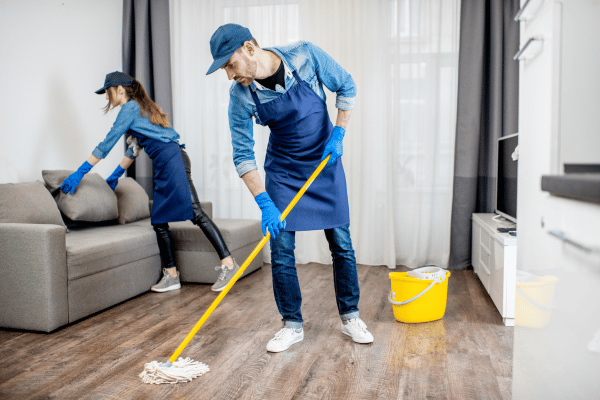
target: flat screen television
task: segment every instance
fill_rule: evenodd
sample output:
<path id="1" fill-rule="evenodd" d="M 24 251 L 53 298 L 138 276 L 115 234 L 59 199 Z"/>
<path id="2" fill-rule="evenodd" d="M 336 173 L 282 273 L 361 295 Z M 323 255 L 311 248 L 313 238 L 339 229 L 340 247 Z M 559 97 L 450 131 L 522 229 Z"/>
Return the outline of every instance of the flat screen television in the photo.
<path id="1" fill-rule="evenodd" d="M 504 136 L 498 139 L 497 148 L 497 167 L 496 196 L 495 213 L 515 223 L 517 222 L 517 183 L 518 161 L 518 134 L 511 134 L 513 135 Z"/>

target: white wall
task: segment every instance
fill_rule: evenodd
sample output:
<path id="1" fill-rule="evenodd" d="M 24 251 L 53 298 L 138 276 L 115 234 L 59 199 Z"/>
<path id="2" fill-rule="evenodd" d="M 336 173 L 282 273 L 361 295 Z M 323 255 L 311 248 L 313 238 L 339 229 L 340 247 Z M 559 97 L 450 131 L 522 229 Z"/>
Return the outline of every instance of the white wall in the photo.
<path id="1" fill-rule="evenodd" d="M 103 85 L 106 73 L 121 69 L 122 0 L 0 0 L 0 183 L 42 180 L 41 171 L 45 169 L 76 169 L 83 163 L 110 129 L 116 117 L 117 109 L 106 115 L 100 110 L 106 103 L 105 96 L 93 93 Z M 109 156 L 92 170 L 107 178 L 123 156 L 123 142 L 117 144 Z"/>

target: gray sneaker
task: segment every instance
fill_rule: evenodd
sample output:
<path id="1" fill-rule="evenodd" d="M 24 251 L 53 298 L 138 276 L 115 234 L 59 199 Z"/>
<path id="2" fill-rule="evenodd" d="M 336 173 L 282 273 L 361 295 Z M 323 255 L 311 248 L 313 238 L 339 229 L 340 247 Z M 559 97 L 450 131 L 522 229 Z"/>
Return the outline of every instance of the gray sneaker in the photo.
<path id="1" fill-rule="evenodd" d="M 157 292 L 163 292 L 180 289 L 181 287 L 180 283 L 179 272 L 177 272 L 177 277 L 173 277 L 163 268 L 163 276 L 161 280 L 155 285 L 151 287 L 151 290 Z"/>
<path id="2" fill-rule="evenodd" d="M 222 291 L 229 282 L 233 276 L 237 273 L 240 267 L 234 259 L 234 268 L 230 269 L 223 265 L 215 267 L 215 270 L 222 270 L 216 282 L 212 287 L 212 291 Z"/>

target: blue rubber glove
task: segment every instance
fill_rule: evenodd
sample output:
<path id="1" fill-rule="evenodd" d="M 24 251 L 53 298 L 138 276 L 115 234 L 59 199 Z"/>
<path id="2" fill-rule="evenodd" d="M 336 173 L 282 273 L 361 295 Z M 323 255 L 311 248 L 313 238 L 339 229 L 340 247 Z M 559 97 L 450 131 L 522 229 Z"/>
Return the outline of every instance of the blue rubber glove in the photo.
<path id="1" fill-rule="evenodd" d="M 263 235 L 267 235 L 267 228 L 272 237 L 276 237 L 281 230 L 285 229 L 286 221 L 280 221 L 281 213 L 269 196 L 267 192 L 263 192 L 256 196 L 255 199 L 262 212 L 262 225 Z"/>
<path id="2" fill-rule="evenodd" d="M 335 126 L 331 137 L 325 148 L 321 161 L 325 159 L 327 155 L 331 153 L 331 157 L 327 164 L 330 165 L 343 155 L 343 143 L 342 143 L 345 133 L 345 129 L 337 126 Z"/>
<path id="3" fill-rule="evenodd" d="M 70 193 L 68 194 L 73 194 L 80 182 L 84 175 L 91 170 L 93 166 L 88 162 L 86 161 L 79 167 L 80 168 L 64 180 L 60 188 L 65 194 Z"/>
<path id="4" fill-rule="evenodd" d="M 106 180 L 106 181 L 110 188 L 114 191 L 118 183 L 119 176 L 120 178 L 126 170 L 124 169 L 119 165 L 118 165 L 116 169 L 114 171 Z"/>

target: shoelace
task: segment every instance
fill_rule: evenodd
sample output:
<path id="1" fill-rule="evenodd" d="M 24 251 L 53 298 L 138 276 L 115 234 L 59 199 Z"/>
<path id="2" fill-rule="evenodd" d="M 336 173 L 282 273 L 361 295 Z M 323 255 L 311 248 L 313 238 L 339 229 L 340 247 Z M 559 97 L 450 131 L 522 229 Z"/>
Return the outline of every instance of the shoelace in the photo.
<path id="1" fill-rule="evenodd" d="M 171 279 L 175 279 L 178 277 L 172 277 L 169 273 L 165 273 L 167 274 L 164 274 L 162 280 L 161 278 L 161 282 L 165 282 L 166 285 L 167 280 Z"/>
<path id="2" fill-rule="evenodd" d="M 276 336 L 272 339 L 275 340 L 287 340 L 293 333 L 293 328 L 283 328 L 274 335 Z"/>
<path id="3" fill-rule="evenodd" d="M 221 269 L 221 272 L 218 278 L 218 280 L 224 280 L 228 271 L 228 268 L 224 265 L 219 266 L 215 267 L 215 270 L 217 270 Z"/>
<path id="4" fill-rule="evenodd" d="M 361 331 L 363 332 L 367 332 L 366 325 L 362 320 L 357 318 L 349 321 L 349 324 L 351 324 Z"/>
<path id="5" fill-rule="evenodd" d="M 163 276 L 160 282 L 161 283 L 166 282 L 169 276 L 170 276 L 166 270 L 164 268 L 163 271 Z"/>

